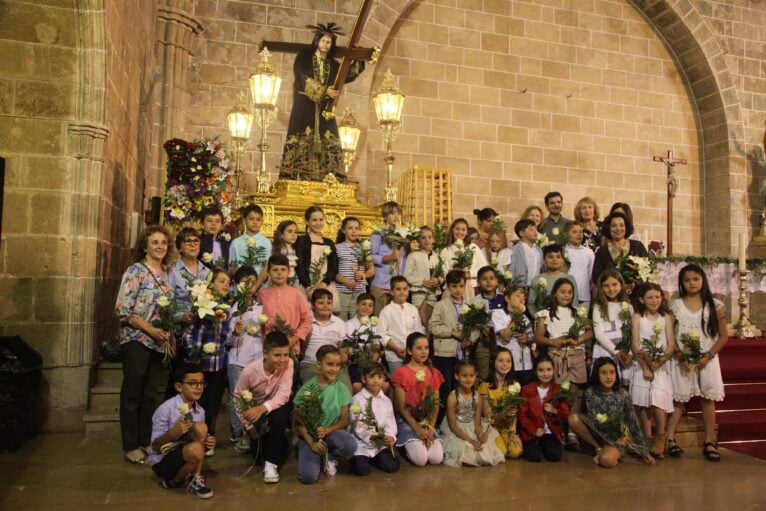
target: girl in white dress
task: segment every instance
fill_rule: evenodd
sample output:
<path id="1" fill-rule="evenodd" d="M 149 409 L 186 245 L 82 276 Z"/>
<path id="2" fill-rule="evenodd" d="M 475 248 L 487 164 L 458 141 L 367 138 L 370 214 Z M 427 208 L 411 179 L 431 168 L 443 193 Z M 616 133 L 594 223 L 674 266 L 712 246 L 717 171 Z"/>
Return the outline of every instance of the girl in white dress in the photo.
<path id="1" fill-rule="evenodd" d="M 714 298 L 703 269 L 697 265 L 691 264 L 684 267 L 679 273 L 679 298 L 672 303 L 671 309 L 676 320 L 676 337 L 678 341 L 679 352 L 675 359 L 671 361 L 671 374 L 673 386 L 674 410 L 667 429 L 668 443 L 668 454 L 672 457 L 680 457 L 683 451 L 675 441 L 674 436 L 683 413 L 684 405 L 696 396 L 700 397 L 705 431 L 705 439 L 703 453 L 708 460 L 716 462 L 720 460 L 716 439 L 715 422 L 715 401 L 722 401 L 724 397 L 724 388 L 719 361 L 717 355 L 727 342 L 728 336 L 723 304 Z M 697 362 L 692 363 L 684 359 L 681 354 L 690 352 L 688 344 L 690 338 L 698 337 L 702 356 Z"/>
<path id="2" fill-rule="evenodd" d="M 451 270 L 456 268 L 455 263 L 455 258 L 459 251 L 463 251 L 465 247 L 469 247 L 472 253 L 472 263 L 469 268 L 460 268 L 465 271 L 466 277 L 466 285 L 464 295 L 464 301 L 469 302 L 474 298 L 477 285 L 477 276 L 479 269 L 487 265 L 486 257 L 480 248 L 474 243 L 469 242 L 468 235 L 469 226 L 467 221 L 462 218 L 455 219 L 450 227 L 448 237 L 448 246 L 443 249 L 441 253 L 441 257 L 443 265 L 443 270 L 442 274 L 445 275 Z"/>
<path id="3" fill-rule="evenodd" d="M 619 272 L 614 269 L 607 269 L 601 273 L 597 281 L 597 290 L 592 311 L 593 330 L 596 342 L 593 347 L 592 360 L 596 360 L 601 357 L 608 357 L 614 360 L 618 367 L 618 375 L 621 386 L 629 387 L 632 373 L 632 327 L 631 320 L 634 311 L 626 292 L 624 280 Z M 627 342 L 622 341 L 627 338 Z"/>
<path id="4" fill-rule="evenodd" d="M 667 307 L 661 287 L 654 283 L 642 283 L 638 289 L 638 311 L 633 316 L 632 321 L 633 333 L 632 348 L 634 356 L 634 373 L 630 388 L 631 398 L 637 414 L 644 411 L 653 415 L 656 428 L 656 432 L 650 445 L 650 452 L 656 458 L 664 458 L 667 413 L 673 413 L 673 389 L 668 361 L 676 350 L 674 335 L 674 319 Z M 647 420 L 644 427 L 647 438 L 651 436 L 651 427 Z M 648 344 L 653 345 L 654 349 L 650 351 Z"/>

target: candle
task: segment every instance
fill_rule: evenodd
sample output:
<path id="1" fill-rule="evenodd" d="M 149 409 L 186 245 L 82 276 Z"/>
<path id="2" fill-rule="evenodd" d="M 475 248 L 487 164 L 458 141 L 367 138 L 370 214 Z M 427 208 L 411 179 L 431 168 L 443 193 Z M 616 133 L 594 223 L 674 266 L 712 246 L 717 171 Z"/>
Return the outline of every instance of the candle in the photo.
<path id="1" fill-rule="evenodd" d="M 650 240 L 649 237 L 649 230 L 645 228 L 642 231 L 642 241 L 647 248 L 648 248 Z"/>
<path id="2" fill-rule="evenodd" d="M 738 271 L 746 271 L 746 254 L 745 233 L 738 233 Z"/>

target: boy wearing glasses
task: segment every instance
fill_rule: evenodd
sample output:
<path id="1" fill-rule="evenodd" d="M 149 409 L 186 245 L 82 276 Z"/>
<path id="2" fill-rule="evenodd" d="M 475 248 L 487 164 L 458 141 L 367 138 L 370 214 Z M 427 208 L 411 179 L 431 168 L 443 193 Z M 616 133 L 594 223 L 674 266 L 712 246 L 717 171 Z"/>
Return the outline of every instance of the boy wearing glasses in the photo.
<path id="1" fill-rule="evenodd" d="M 183 364 L 175 371 L 175 388 L 179 394 L 161 404 L 152 416 L 151 452 L 148 461 L 156 475 L 161 479 L 163 487 L 167 489 L 186 487 L 187 492 L 193 494 L 202 499 L 213 497 L 213 491 L 206 486 L 205 479 L 201 474 L 205 457 L 205 450 L 215 446 L 215 438 L 209 435 L 205 420 L 205 411 L 197 402 L 202 395 L 205 385 L 203 372 L 197 364 Z"/>

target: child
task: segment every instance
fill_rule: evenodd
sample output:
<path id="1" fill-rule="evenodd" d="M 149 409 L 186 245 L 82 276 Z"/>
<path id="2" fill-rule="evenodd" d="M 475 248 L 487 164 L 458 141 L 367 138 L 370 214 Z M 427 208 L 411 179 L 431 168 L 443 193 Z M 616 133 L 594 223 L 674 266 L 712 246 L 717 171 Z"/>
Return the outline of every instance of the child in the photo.
<path id="1" fill-rule="evenodd" d="M 396 276 L 390 279 L 393 298 L 392 302 L 387 305 L 381 310 L 378 327 L 385 350 L 387 364 L 391 373 L 401 366 L 406 355 L 405 341 L 408 335 L 414 332 L 425 333 L 417 308 L 406 301 L 409 293 L 409 284 L 404 276 Z"/>
<path id="2" fill-rule="evenodd" d="M 496 465 L 504 460 L 504 456 L 495 444 L 499 434 L 489 423 L 482 420 L 482 415 L 484 407 L 484 399 L 474 388 L 476 382 L 477 370 L 473 363 L 462 359 L 456 364 L 454 376 L 458 383 L 457 388 L 449 394 L 446 404 L 446 413 L 440 428 L 443 439 L 445 464 L 449 466 L 459 467 L 463 464 L 474 466 L 485 465 Z"/>
<path id="3" fill-rule="evenodd" d="M 383 307 L 387 305 L 392 295 L 392 287 L 391 278 L 398 275 L 403 275 L 405 269 L 405 249 L 394 250 L 379 233 L 373 233 L 370 238 L 371 248 L 375 270 L 375 275 L 370 286 L 370 291 L 375 298 L 375 314 L 379 316 Z M 386 226 L 394 226 L 400 224 L 402 220 L 402 209 L 398 203 L 390 201 L 383 204 L 381 209 L 384 222 Z M 391 266 L 393 262 L 397 262 L 396 268 Z"/>
<path id="4" fill-rule="evenodd" d="M 288 284 L 295 287 L 301 287 L 296 274 L 296 270 L 298 258 L 295 251 L 294 246 L 298 237 L 298 228 L 296 223 L 291 220 L 286 220 L 279 223 L 274 235 L 274 240 L 271 253 L 285 255 L 289 262 Z"/>
<path id="5" fill-rule="evenodd" d="M 224 380 L 225 343 L 228 338 L 230 310 L 222 311 L 225 315 L 222 319 L 196 318 L 194 323 L 184 337 L 183 346 L 186 360 L 199 364 L 204 373 L 205 387 L 199 402 L 205 411 L 207 428 L 211 435 L 215 435 L 216 421 L 220 408 L 224 386 Z M 224 269 L 216 268 L 212 273 L 212 278 L 208 288 L 212 291 L 213 299 L 221 303 L 229 293 L 231 282 L 229 274 Z M 206 451 L 205 456 L 212 456 L 216 453 L 212 446 Z M 202 348 L 209 345 L 213 348 L 212 352 L 208 352 Z"/>
<path id="6" fill-rule="evenodd" d="M 525 306 L 526 298 L 525 286 L 512 285 L 506 289 L 504 295 L 505 304 L 501 310 L 493 310 L 492 315 L 493 328 L 496 334 L 497 349 L 508 349 L 512 355 L 515 375 L 522 387 L 534 380 L 532 365 L 533 361 L 532 345 L 534 340 L 531 321 Z"/>
<path id="7" fill-rule="evenodd" d="M 479 385 L 478 392 L 483 398 L 483 415 L 490 420 L 491 424 L 495 427 L 498 433 L 495 443 L 503 456 L 508 458 L 515 459 L 520 458 L 522 451 L 522 442 L 517 433 L 517 427 L 518 407 L 512 407 L 498 413 L 493 413 L 490 404 L 490 400 L 498 400 L 508 391 L 508 387 L 516 383 L 512 353 L 506 348 L 498 347 L 494 352 L 491 362 L 492 370 L 486 379 Z"/>
<path id="8" fill-rule="evenodd" d="M 680 355 L 671 361 L 671 375 L 673 387 L 674 409 L 667 428 L 668 444 L 668 452 L 671 457 L 680 457 L 683 451 L 677 444 L 674 438 L 678 424 L 683 415 L 684 403 L 688 403 L 694 395 L 700 397 L 705 430 L 705 441 L 702 454 L 710 461 L 721 461 L 716 440 L 715 413 L 715 401 L 722 401 L 724 397 L 724 389 L 719 361 L 716 356 L 726 345 L 728 337 L 724 306 L 720 301 L 714 299 L 704 270 L 698 265 L 691 264 L 683 267 L 679 274 L 679 298 L 672 303 L 671 310 L 676 320 L 676 337 L 681 353 L 688 353 L 687 339 L 696 333 L 699 338 L 699 345 L 703 355 L 697 363 L 680 360 Z"/>
<path id="9" fill-rule="evenodd" d="M 508 246 L 507 236 L 505 230 L 496 229 L 492 229 L 489 234 L 486 249 L 486 258 L 497 271 L 502 274 L 509 270 L 513 251 Z"/>
<path id="10" fill-rule="evenodd" d="M 308 298 L 312 295 L 315 288 L 327 288 L 333 295 L 333 303 L 337 305 L 339 303 L 335 281 L 338 270 L 338 258 L 334 243 L 329 239 L 323 236 L 323 231 L 325 224 L 324 210 L 318 206 L 312 206 L 307 208 L 304 214 L 306 225 L 306 233 L 298 238 L 295 244 L 295 249 L 298 259 L 297 273 L 300 283 L 306 290 Z M 312 268 L 317 264 L 320 268 L 317 282 L 311 280 L 317 277 L 312 275 Z"/>
<path id="11" fill-rule="evenodd" d="M 591 279 L 593 266 L 595 255 L 591 249 L 583 244 L 583 226 L 581 222 L 577 221 L 570 221 L 565 224 L 564 233 L 567 240 L 567 244 L 564 248 L 564 255 L 568 262 L 569 266 L 567 271 L 575 280 L 578 292 L 578 299 L 582 306 L 588 309 L 591 298 Z"/>
<path id="12" fill-rule="evenodd" d="M 336 346 L 324 345 L 316 353 L 318 374 L 306 382 L 296 394 L 293 402 L 296 407 L 300 407 L 308 391 L 318 386 L 321 391 L 321 402 L 322 414 L 321 425 L 310 433 L 297 412 L 295 420 L 296 428 L 299 435 L 298 448 L 298 480 L 304 484 L 313 484 L 319 479 L 322 457 L 326 455 L 325 473 L 330 478 L 337 473 L 338 458 L 348 459 L 356 452 L 357 443 L 353 436 L 345 430 L 349 422 L 349 406 L 352 401 L 352 396 L 348 388 L 336 379 L 342 367 L 340 351 Z"/>
<path id="13" fill-rule="evenodd" d="M 638 289 L 638 311 L 632 316 L 632 329 L 633 333 L 632 348 L 636 367 L 632 378 L 630 391 L 633 404 L 637 407 L 638 411 L 651 409 L 655 422 L 657 432 L 652 439 L 649 450 L 653 456 L 660 459 L 664 457 L 665 446 L 666 414 L 673 412 L 673 386 L 668 361 L 676 350 L 674 334 L 674 319 L 667 307 L 661 287 L 653 283 L 642 283 Z M 645 343 L 653 344 L 659 352 L 652 358 L 645 350 Z M 646 437 L 651 436 L 651 427 L 647 420 L 644 426 Z"/>
<path id="14" fill-rule="evenodd" d="M 435 275 L 441 271 L 441 257 L 433 251 L 434 238 L 432 229 L 428 226 L 421 226 L 418 241 L 419 250 L 410 253 L 407 257 L 404 275 L 411 287 L 412 304 L 418 308 L 422 324 L 427 326 L 440 293 L 440 288 L 443 282 L 443 278 Z"/>
<path id="15" fill-rule="evenodd" d="M 252 401 L 256 406 L 240 411 L 234 405 L 239 420 L 244 426 L 252 443 L 260 442 L 263 449 L 264 483 L 275 483 L 279 481 L 278 465 L 282 461 L 287 450 L 285 431 L 289 425 L 291 408 L 289 400 L 293 381 L 294 363 L 289 354 L 289 341 L 282 332 L 271 332 L 265 337 L 263 358 L 246 365 L 236 384 L 233 393 L 238 400 L 244 391 L 249 391 L 252 395 Z M 264 415 L 268 423 L 268 431 L 260 438 L 254 426 Z M 254 457 L 259 450 L 254 449 Z"/>
<path id="16" fill-rule="evenodd" d="M 338 272 L 335 279 L 340 302 L 338 307 L 339 317 L 345 321 L 351 319 L 354 313 L 356 298 L 366 290 L 368 279 L 373 277 L 375 270 L 371 256 L 366 257 L 363 264 L 358 260 L 363 250 L 362 244 L 367 242 L 360 243 L 358 239 L 361 222 L 356 217 L 345 217 L 342 222 L 341 227 L 338 233 L 335 246 L 338 257 Z"/>
<path id="17" fill-rule="evenodd" d="M 593 348 L 593 360 L 603 357 L 612 357 L 618 364 L 621 384 L 629 387 L 632 370 L 632 353 L 630 349 L 619 350 L 615 348 L 623 340 L 623 331 L 630 323 L 627 318 L 632 318 L 633 308 L 629 300 L 621 274 L 616 269 L 607 269 L 599 277 L 597 283 L 597 292 L 592 313 L 593 329 L 596 342 Z"/>
<path id="18" fill-rule="evenodd" d="M 524 286 L 531 286 L 535 279 L 539 274 L 541 269 L 543 260 L 542 251 L 536 243 L 538 234 L 537 227 L 534 221 L 527 219 L 522 219 L 515 224 L 514 231 L 519 239 L 519 241 L 514 248 L 511 259 L 509 270 L 512 273 L 513 283 Z"/>
<path id="19" fill-rule="evenodd" d="M 238 380 L 244 368 L 251 363 L 263 359 L 262 332 L 262 326 L 258 320 L 263 310 L 262 306 L 255 301 L 248 310 L 236 317 L 233 316 L 238 311 L 236 303 L 232 308 L 232 317 L 229 321 L 229 332 L 225 345 L 227 349 L 227 367 L 226 371 L 230 398 L 234 399 L 234 391 Z M 230 406 L 229 411 L 232 434 L 230 439 L 235 445 L 235 450 L 240 453 L 250 452 L 250 445 L 236 411 L 235 407 Z M 242 266 L 235 274 L 235 282 L 239 284 L 245 282 L 250 288 L 251 292 L 255 292 L 258 280 L 255 270 L 250 266 Z"/>
<path id="20" fill-rule="evenodd" d="M 624 450 L 628 447 L 642 457 L 650 467 L 656 464 L 645 444 L 643 434 L 632 406 L 630 396 L 618 383 L 617 365 L 611 357 L 602 357 L 595 360 L 589 386 L 585 393 L 585 404 L 586 414 L 571 413 L 568 420 L 570 428 L 587 443 L 596 449 L 595 463 L 604 468 L 614 468 L 624 456 Z"/>
<path id="21" fill-rule="evenodd" d="M 443 404 L 455 385 L 454 377 L 457 358 L 458 347 L 462 345 L 467 350 L 470 345 L 470 340 L 464 340 L 462 330 L 459 322 L 460 310 L 464 303 L 465 273 L 459 270 L 450 270 L 447 274 L 445 280 L 447 289 L 442 298 L 435 306 L 428 328 L 433 339 L 433 365 L 439 370 L 442 375 L 448 375 L 439 390 L 440 400 Z"/>
<path id="22" fill-rule="evenodd" d="M 528 307 L 533 317 L 541 310 L 549 306 L 549 299 L 539 295 L 542 293 L 547 294 L 555 282 L 562 278 L 569 280 L 574 288 L 574 293 L 572 304 L 576 309 L 579 301 L 577 284 L 575 278 L 571 275 L 562 271 L 564 264 L 564 249 L 559 245 L 554 244 L 546 246 L 543 250 L 544 266 L 545 270 L 534 281 L 530 287 Z"/>
<path id="23" fill-rule="evenodd" d="M 387 473 L 396 473 L 399 469 L 399 460 L 394 455 L 394 447 L 396 442 L 397 426 L 392 403 L 383 390 L 383 386 L 386 382 L 385 370 L 382 365 L 376 362 L 372 362 L 364 368 L 362 379 L 365 387 L 354 395 L 352 409 L 359 407 L 352 421 L 351 430 L 357 441 L 357 448 L 350 462 L 352 473 L 358 476 L 367 476 L 373 466 Z M 373 418 L 378 426 L 377 430 L 369 425 L 369 420 L 364 420 L 369 410 L 372 411 Z"/>
<path id="24" fill-rule="evenodd" d="M 397 446 L 403 447 L 410 462 L 416 466 L 424 466 L 428 463 L 435 465 L 441 464 L 444 456 L 441 440 L 435 427 L 439 404 L 435 398 L 439 388 L 444 381 L 442 374 L 429 363 L 429 339 L 422 333 L 412 332 L 406 339 L 406 358 L 403 365 L 392 374 L 392 381 L 394 388 L 394 403 L 397 414 Z M 412 415 L 417 409 L 428 413 L 421 416 L 419 411 Z M 418 406 L 424 403 L 430 403 L 429 407 Z"/>
<path id="25" fill-rule="evenodd" d="M 442 262 L 445 275 L 448 270 L 455 269 L 461 269 L 466 274 L 465 302 L 469 302 L 474 297 L 478 271 L 487 264 L 484 254 L 476 244 L 470 242 L 468 235 L 469 226 L 466 220 L 462 218 L 458 218 L 452 222 L 449 230 L 447 242 L 448 246 L 443 249 L 441 253 Z M 470 266 L 466 268 L 456 268 L 456 258 L 459 252 L 465 251 L 467 246 L 472 254 L 472 260 Z"/>
<path id="26" fill-rule="evenodd" d="M 200 215 L 202 223 L 202 228 L 203 232 L 200 238 L 200 246 L 199 257 L 204 263 L 210 267 L 229 268 L 230 238 L 228 234 L 221 234 L 223 223 L 223 214 L 219 208 L 215 207 L 210 207 L 202 210 Z"/>
<path id="27" fill-rule="evenodd" d="M 488 265 L 481 268 L 478 273 L 479 292 L 469 304 L 473 306 L 477 302 L 481 301 L 484 305 L 484 309 L 491 314 L 496 310 L 502 310 L 505 302 L 503 295 L 498 292 L 498 275 L 496 269 L 492 266 Z M 475 363 L 480 377 L 482 379 L 486 378 L 490 370 L 490 361 L 491 351 L 495 349 L 496 341 L 494 334 L 494 329 L 490 332 L 485 332 L 480 334 L 477 339 L 473 341 L 472 352 L 472 359 Z"/>
<path id="28" fill-rule="evenodd" d="M 264 271 L 265 264 L 272 253 L 272 245 L 268 238 L 260 232 L 263 222 L 263 210 L 257 204 L 251 204 L 241 209 L 241 217 L 243 220 L 245 231 L 242 235 L 236 238 L 231 244 L 230 258 L 231 264 L 235 269 L 243 265 L 246 257 L 248 259 L 248 253 L 254 248 L 260 252 L 256 260 L 250 260 L 256 273 L 263 276 L 259 280 L 259 285 L 265 280 L 266 274 Z"/>
<path id="29" fill-rule="evenodd" d="M 373 295 L 369 293 L 363 293 L 357 297 L 356 304 L 356 316 L 346 322 L 346 331 L 347 335 L 353 335 L 356 331 L 371 330 L 379 336 L 378 322 L 378 318 L 372 315 L 375 307 L 375 299 Z M 362 374 L 363 367 L 358 367 L 355 363 L 350 363 L 348 367 L 349 376 L 352 386 L 352 393 L 356 394 L 363 389 Z M 380 340 L 371 347 L 372 357 L 372 361 L 377 362 L 381 359 L 382 348 Z M 382 385 L 383 391 L 387 393 L 389 388 L 389 383 L 385 381 Z"/>
<path id="30" fill-rule="evenodd" d="M 315 290 L 311 296 L 311 303 L 313 311 L 313 318 L 311 331 L 306 339 L 303 359 L 300 363 L 300 376 L 302 382 L 306 382 L 317 375 L 318 369 L 317 351 L 323 346 L 328 345 L 338 347 L 346 334 L 345 322 L 332 313 L 333 307 L 332 295 L 329 290 L 320 288 Z M 351 383 L 346 369 L 344 366 L 337 377 L 351 392 Z M 346 360 L 341 361 L 346 365 Z M 341 358 L 347 358 L 347 354 Z"/>
<path id="31" fill-rule="evenodd" d="M 311 330 L 312 318 L 305 295 L 297 289 L 288 285 L 289 261 L 285 255 L 272 255 L 268 262 L 269 286 L 259 290 L 257 297 L 257 302 L 263 305 L 263 314 L 267 316 L 268 320 L 266 331 L 270 330 L 275 324 L 278 316 L 292 330 L 292 334 L 288 336 L 291 350 L 297 354 L 300 350 L 300 343 L 304 341 Z"/>
<path id="32" fill-rule="evenodd" d="M 535 462 L 540 462 L 543 457 L 550 462 L 559 462 L 562 457 L 562 438 L 563 426 L 567 421 L 570 410 L 568 402 L 564 399 L 554 399 L 560 390 L 560 384 L 553 382 L 554 372 L 553 360 L 546 355 L 541 355 L 536 359 L 534 368 L 536 380 L 523 387 L 520 395 L 527 400 L 521 403 L 519 411 L 519 420 L 523 449 L 522 457 L 528 461 Z"/>
<path id="33" fill-rule="evenodd" d="M 152 417 L 151 450 L 148 461 L 156 475 L 161 479 L 163 487 L 167 489 L 177 488 L 185 485 L 188 493 L 195 494 L 198 498 L 207 499 L 213 496 L 213 490 L 206 486 L 205 477 L 201 475 L 206 449 L 214 448 L 216 440 L 214 436 L 209 435 L 205 420 L 205 410 L 197 403 L 201 396 L 205 387 L 204 375 L 199 365 L 183 364 L 175 371 L 175 387 L 178 393 L 175 397 L 169 399 L 157 408 Z"/>

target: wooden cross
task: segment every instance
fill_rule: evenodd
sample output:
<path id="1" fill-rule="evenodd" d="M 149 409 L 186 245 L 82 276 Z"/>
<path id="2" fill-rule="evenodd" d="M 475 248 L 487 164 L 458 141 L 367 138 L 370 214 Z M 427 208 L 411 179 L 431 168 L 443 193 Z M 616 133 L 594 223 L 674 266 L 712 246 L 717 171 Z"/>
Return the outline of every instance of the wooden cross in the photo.
<path id="1" fill-rule="evenodd" d="M 672 238 L 673 216 L 673 201 L 678 189 L 678 179 L 675 173 L 675 165 L 679 164 L 683 165 L 687 164 L 687 160 L 675 158 L 672 150 L 668 150 L 667 157 L 657 156 L 653 156 L 653 161 L 664 163 L 667 167 L 667 255 L 672 256 Z"/>
<path id="2" fill-rule="evenodd" d="M 355 46 L 361 38 L 362 32 L 373 6 L 373 0 L 363 0 L 352 32 L 349 41 L 348 47 L 336 47 L 334 54 L 341 58 L 340 67 L 333 86 L 338 92 L 338 96 L 328 103 L 327 110 L 332 112 L 337 104 L 353 60 L 369 61 L 375 52 L 375 48 L 365 48 Z M 263 40 L 260 48 L 267 47 L 273 52 L 297 53 L 306 48 L 311 48 L 310 44 L 284 42 L 278 41 L 267 41 Z"/>

